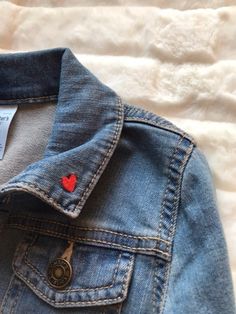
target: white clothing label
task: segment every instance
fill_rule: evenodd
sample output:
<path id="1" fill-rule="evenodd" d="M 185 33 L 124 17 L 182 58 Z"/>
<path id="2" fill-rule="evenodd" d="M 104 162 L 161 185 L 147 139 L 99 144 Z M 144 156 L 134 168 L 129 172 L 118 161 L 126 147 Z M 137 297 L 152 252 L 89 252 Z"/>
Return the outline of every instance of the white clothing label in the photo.
<path id="1" fill-rule="evenodd" d="M 4 159 L 3 158 L 4 153 L 7 139 L 8 131 L 12 120 L 17 110 L 18 106 L 16 105 L 0 105 L 0 160 Z"/>

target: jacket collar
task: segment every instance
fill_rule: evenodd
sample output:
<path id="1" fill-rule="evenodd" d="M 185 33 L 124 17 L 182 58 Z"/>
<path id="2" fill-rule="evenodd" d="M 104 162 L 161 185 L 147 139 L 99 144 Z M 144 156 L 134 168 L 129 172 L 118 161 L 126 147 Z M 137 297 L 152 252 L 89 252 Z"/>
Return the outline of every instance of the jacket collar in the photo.
<path id="1" fill-rule="evenodd" d="M 116 93 L 102 83 L 82 65 L 68 48 L 55 48 L 38 51 L 0 55 L 0 105 L 21 103 L 32 103 L 52 99 L 57 99 L 56 110 L 51 133 L 42 159 L 29 165 L 19 174 L 0 187 L 0 194 L 18 190 L 27 192 L 34 195 L 61 212 L 73 218 L 77 217 L 108 163 L 117 145 L 123 125 L 124 108 L 120 98 Z M 74 174 L 78 178 L 74 191 L 70 192 L 65 189 L 61 183 L 62 178 L 70 174 Z"/>

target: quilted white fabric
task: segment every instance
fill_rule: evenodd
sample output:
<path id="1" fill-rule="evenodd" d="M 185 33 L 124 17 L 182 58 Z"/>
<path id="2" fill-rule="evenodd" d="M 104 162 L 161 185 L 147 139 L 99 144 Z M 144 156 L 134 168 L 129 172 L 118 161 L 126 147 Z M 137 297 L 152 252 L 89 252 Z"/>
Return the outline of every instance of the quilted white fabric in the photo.
<path id="1" fill-rule="evenodd" d="M 130 103 L 147 109 L 167 118 L 194 136 L 208 160 L 216 187 L 218 203 L 227 241 L 234 281 L 236 286 L 236 126 L 236 8 L 236 1 L 195 1 L 175 0 L 171 1 L 157 0 L 116 1 L 86 0 L 79 1 L 73 0 L 27 0 L 17 0 L 10 2 L 0 1 L 0 52 L 28 51 L 56 47 L 70 47 L 82 63 L 87 67 L 101 80 L 112 88 Z"/>

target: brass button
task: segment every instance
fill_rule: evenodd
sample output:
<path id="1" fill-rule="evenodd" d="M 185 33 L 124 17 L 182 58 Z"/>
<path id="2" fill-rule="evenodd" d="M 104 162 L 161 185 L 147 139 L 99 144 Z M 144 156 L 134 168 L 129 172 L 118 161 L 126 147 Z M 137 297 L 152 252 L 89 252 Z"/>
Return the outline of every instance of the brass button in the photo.
<path id="1" fill-rule="evenodd" d="M 53 287 L 57 289 L 62 289 L 68 285 L 71 280 L 72 276 L 72 267 L 70 263 L 66 259 L 60 258 L 58 258 L 49 264 L 47 275 L 49 284 Z"/>

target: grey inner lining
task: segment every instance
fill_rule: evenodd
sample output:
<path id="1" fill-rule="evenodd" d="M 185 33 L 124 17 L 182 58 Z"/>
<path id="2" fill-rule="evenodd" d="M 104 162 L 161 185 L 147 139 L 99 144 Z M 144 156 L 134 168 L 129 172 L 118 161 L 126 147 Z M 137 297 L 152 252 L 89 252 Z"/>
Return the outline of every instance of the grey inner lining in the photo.
<path id="1" fill-rule="evenodd" d="M 3 155 L 3 160 L 0 160 L 0 185 L 6 183 L 9 179 L 23 171 L 28 165 L 41 159 L 42 159 L 49 137 L 51 133 L 54 120 L 54 116 L 56 108 L 56 103 L 45 103 L 43 104 L 35 104 L 19 105 L 16 113 L 9 128 L 4 157 Z"/>

